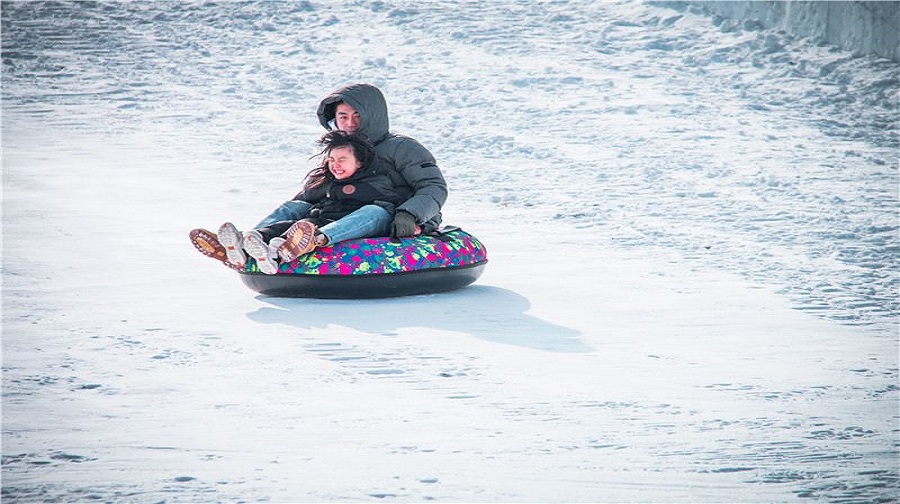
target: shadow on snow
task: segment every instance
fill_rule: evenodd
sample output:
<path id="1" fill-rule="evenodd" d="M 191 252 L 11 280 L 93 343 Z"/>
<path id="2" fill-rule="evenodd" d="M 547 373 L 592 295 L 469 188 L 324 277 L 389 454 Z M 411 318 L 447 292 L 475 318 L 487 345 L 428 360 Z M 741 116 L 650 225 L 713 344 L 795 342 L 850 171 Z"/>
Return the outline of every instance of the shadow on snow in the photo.
<path id="1" fill-rule="evenodd" d="M 374 334 L 395 332 L 403 328 L 419 327 L 467 334 L 487 341 L 530 348 L 537 350 L 565 353 L 585 353 L 595 350 L 579 339 L 580 331 L 567 327 L 558 325 L 524 313 L 531 307 L 528 298 L 509 290 L 491 286 L 475 285 L 454 292 L 410 297 L 367 300 L 327 300 L 284 298 L 264 296 L 256 298 L 273 306 L 261 308 L 247 315 L 251 320 L 266 324 L 283 324 L 304 329 L 325 328 L 330 323 Z"/>

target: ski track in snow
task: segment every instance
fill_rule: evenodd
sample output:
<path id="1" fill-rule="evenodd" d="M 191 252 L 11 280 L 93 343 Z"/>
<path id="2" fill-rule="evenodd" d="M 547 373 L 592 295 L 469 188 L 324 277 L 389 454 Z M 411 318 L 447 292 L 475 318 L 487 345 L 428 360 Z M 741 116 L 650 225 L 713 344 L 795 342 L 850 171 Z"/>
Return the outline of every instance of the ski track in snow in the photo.
<path id="1" fill-rule="evenodd" d="M 4 269 L 3 500 L 26 502 L 89 500 L 155 501 L 362 500 L 784 500 L 793 496 L 840 502 L 890 502 L 898 493 L 896 418 L 852 410 L 855 405 L 893 401 L 898 392 L 896 354 L 883 359 L 885 342 L 897 339 L 898 275 L 897 65 L 726 20 L 705 18 L 675 4 L 580 2 L 421 3 L 355 1 L 336 8 L 313 2 L 206 3 L 5 3 L 3 7 Z M 227 296 L 211 314 L 250 312 L 229 334 L 202 320 L 205 299 L 182 307 L 166 306 L 164 297 L 137 312 L 128 302 L 152 282 L 129 275 L 149 272 L 180 288 L 227 272 L 179 272 L 181 257 L 157 250 L 132 264 L 108 260 L 108 278 L 86 274 L 92 256 L 108 259 L 146 236 L 162 237 L 155 247 L 187 247 L 186 230 L 232 218 L 245 227 L 295 190 L 320 129 L 311 116 L 322 93 L 353 80 L 373 82 L 388 96 L 394 130 L 411 134 L 433 150 L 452 187 L 445 220 L 487 236 L 510 233 L 528 248 L 553 250 L 564 266 L 559 278 L 582 286 L 578 274 L 624 258 L 661 264 L 650 276 L 683 280 L 682 294 L 702 298 L 706 272 L 723 271 L 782 293 L 794 308 L 856 333 L 866 365 L 820 348 L 813 377 L 730 381 L 724 367 L 742 362 L 733 354 L 698 379 L 690 351 L 631 340 L 644 359 L 671 373 L 602 356 L 606 398 L 574 384 L 599 364 L 580 358 L 599 350 L 580 337 L 578 289 L 573 296 L 569 324 L 543 319 L 517 291 L 478 284 L 448 296 L 354 303 L 264 299 L 262 307 Z M 93 423 L 64 432 L 36 419 L 63 422 L 61 412 L 104 411 Z M 708 344 L 742 336 L 686 317 L 683 323 Z M 65 264 L 49 250 L 21 238 L 36 226 L 68 251 Z M 394 307 L 429 321 L 427 333 L 384 317 Z M 167 237 L 173 223 L 141 214 L 157 206 L 164 217 L 179 217 L 178 239 Z M 497 462 L 483 482 L 465 477 L 485 459 Z M 68 289 L 102 304 L 95 321 Z M 851 368 L 848 382 L 827 382 L 835 362 Z M 364 467 L 386 453 L 407 462 L 398 467 Z M 497 342 L 512 347 L 516 363 L 488 355 Z M 795 352 L 788 341 L 767 351 L 782 364 Z M 345 397 L 329 402 L 303 388 L 319 385 Z M 193 468 L 161 481 L 155 466 Z M 106 437 L 93 452 L 78 431 Z M 379 394 L 379 411 L 359 411 L 354 404 L 375 404 L 368 394 Z M 296 344 L 312 360 L 284 361 Z M 159 427 L 159 431 L 128 433 L 129 422 Z M 819 403 L 839 404 L 847 398 L 847 411 L 821 411 Z M 220 461 L 236 459 L 242 471 L 221 472 Z M 344 481 L 328 472 L 336 467 L 360 479 Z M 607 268 L 602 283 L 628 282 Z M 610 321 L 610 332 L 627 332 L 627 321 Z M 492 255 L 489 271 L 503 271 L 503 258 Z M 236 395 L 256 380 L 260 395 Z M 690 406 L 733 402 L 734 410 Z M 307 433 L 345 431 L 322 441 Z M 106 232 L 102 245 L 80 237 Z M 542 365 L 564 374 L 544 380 Z M 248 359 L 258 362 L 258 374 L 246 374 Z M 46 340 L 45 334 L 65 334 L 65 343 Z M 414 406 L 425 390 L 434 402 Z M 121 301 L 103 290 L 123 287 Z M 545 351 L 539 360 L 517 350 Z M 464 424 L 467 445 L 454 439 Z M 625 381 L 632 369 L 642 388 Z M 129 174 L 125 160 L 144 170 Z"/>

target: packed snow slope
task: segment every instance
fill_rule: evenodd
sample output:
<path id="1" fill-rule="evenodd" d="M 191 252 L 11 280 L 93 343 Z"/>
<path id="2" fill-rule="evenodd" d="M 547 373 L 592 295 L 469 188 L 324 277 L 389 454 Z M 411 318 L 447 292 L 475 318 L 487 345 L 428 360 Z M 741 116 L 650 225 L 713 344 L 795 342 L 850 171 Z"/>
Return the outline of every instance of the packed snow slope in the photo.
<path id="1" fill-rule="evenodd" d="M 582 2 L 359 2 L 6 2 L 2 4 L 3 307 L 2 499 L 11 502 L 84 501 L 442 501 L 889 502 L 898 497 L 898 210 L 897 64 L 745 24 L 716 21 L 678 4 Z M 477 284 L 453 293 L 373 301 L 294 300 L 255 296 L 230 271 L 194 251 L 187 231 L 231 220 L 245 229 L 296 191 L 316 149 L 316 104 L 329 90 L 351 82 L 370 82 L 385 91 L 395 131 L 414 136 L 434 152 L 451 188 L 444 221 L 461 226 L 487 244 L 490 264 Z"/>
<path id="2" fill-rule="evenodd" d="M 716 16 L 723 16 L 751 28 L 776 28 L 799 37 L 813 37 L 820 41 L 862 54 L 869 54 L 900 62 L 900 3 L 880 1 L 860 1 L 816 2 L 787 0 L 779 2 L 737 1 L 703 1 L 689 2 L 693 8 L 699 8 Z M 724 19 L 717 19 L 718 24 Z"/>

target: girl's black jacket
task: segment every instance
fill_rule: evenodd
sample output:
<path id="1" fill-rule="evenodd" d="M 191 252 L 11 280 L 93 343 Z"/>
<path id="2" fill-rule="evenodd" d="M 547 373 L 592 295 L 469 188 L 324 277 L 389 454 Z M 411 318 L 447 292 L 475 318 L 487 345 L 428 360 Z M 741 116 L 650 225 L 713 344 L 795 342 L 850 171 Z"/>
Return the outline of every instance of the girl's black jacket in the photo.
<path id="1" fill-rule="evenodd" d="M 308 218 L 325 222 L 337 220 L 366 205 L 373 204 L 383 207 L 393 216 L 397 205 L 405 201 L 394 187 L 390 177 L 385 174 L 377 172 L 373 166 L 362 167 L 353 175 L 347 179 L 337 180 L 329 171 L 325 174 L 323 182 L 313 187 L 308 187 L 294 198 L 313 204 Z"/>

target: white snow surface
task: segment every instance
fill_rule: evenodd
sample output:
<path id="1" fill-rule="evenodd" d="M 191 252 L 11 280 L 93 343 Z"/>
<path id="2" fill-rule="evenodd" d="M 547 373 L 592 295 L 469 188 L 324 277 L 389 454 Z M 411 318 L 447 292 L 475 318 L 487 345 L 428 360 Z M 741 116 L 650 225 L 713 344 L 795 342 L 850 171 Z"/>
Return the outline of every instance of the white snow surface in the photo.
<path id="1" fill-rule="evenodd" d="M 779 33 L 715 20 L 674 4 L 579 2 L 352 1 L 333 2 L 5 2 L 2 8 L 3 300 L 2 498 L 4 502 L 427 502 L 889 502 L 898 498 L 898 167 L 897 118 L 898 65 Z M 194 251 L 187 231 L 232 220 L 245 229 L 297 191 L 321 132 L 314 109 L 326 92 L 352 82 L 374 83 L 387 95 L 393 130 L 416 137 L 435 154 L 451 189 L 444 222 L 461 226 L 485 242 L 491 263 L 476 284 L 452 293 L 381 300 L 351 301 L 270 298 L 246 290 L 234 272 Z"/>

